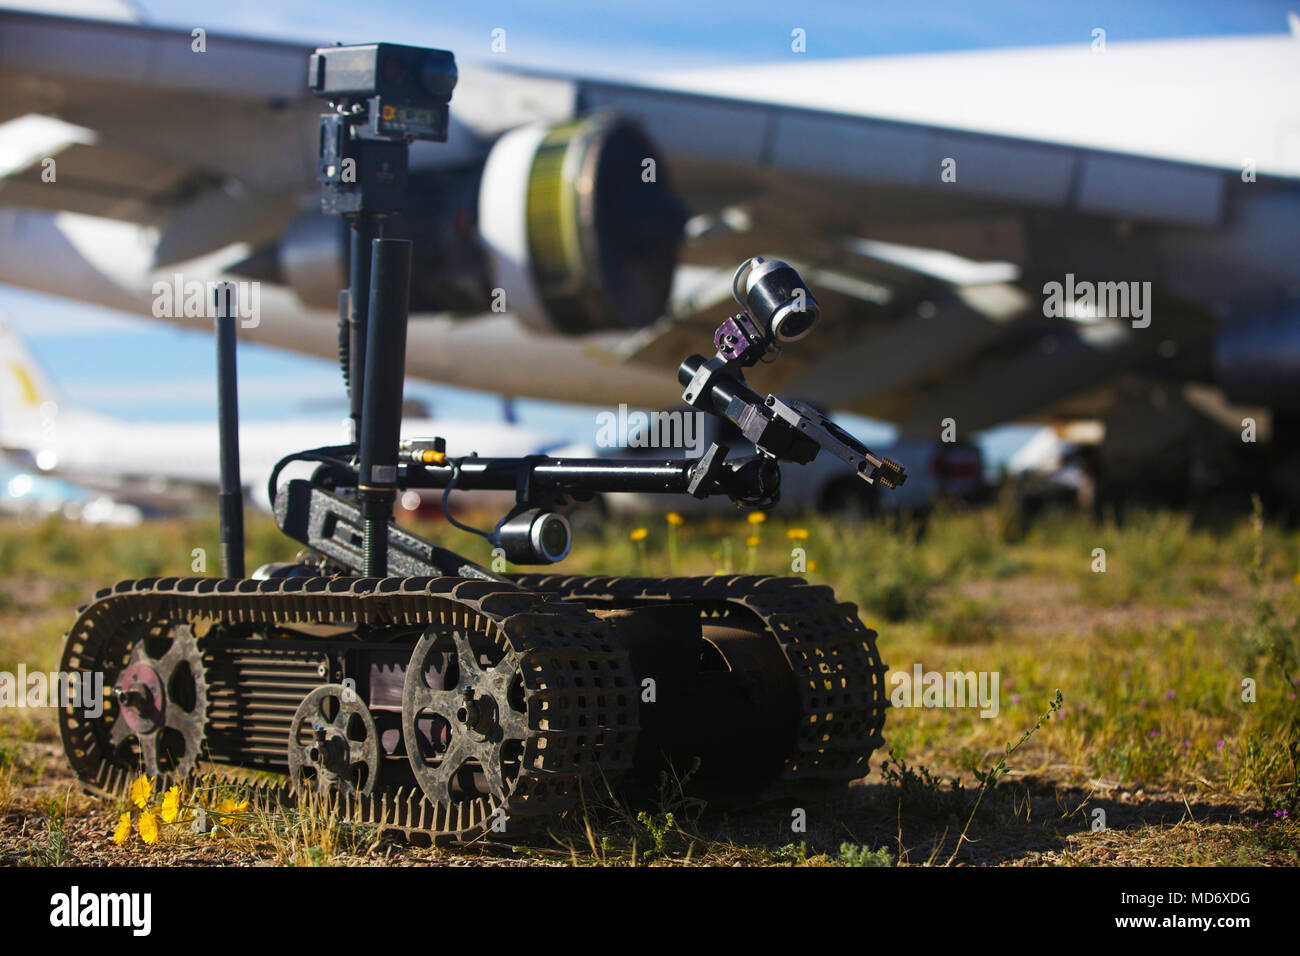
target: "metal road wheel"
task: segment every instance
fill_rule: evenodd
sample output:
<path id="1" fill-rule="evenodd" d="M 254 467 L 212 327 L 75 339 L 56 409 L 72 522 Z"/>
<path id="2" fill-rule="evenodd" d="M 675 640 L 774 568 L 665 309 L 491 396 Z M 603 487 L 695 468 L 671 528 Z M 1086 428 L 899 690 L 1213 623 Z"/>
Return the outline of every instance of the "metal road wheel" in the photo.
<path id="1" fill-rule="evenodd" d="M 179 623 L 170 627 L 170 640 L 164 652 L 158 653 L 165 637 L 155 637 L 147 624 L 138 621 L 132 629 L 129 659 L 114 683 L 112 694 L 118 712 L 109 732 L 109 744 L 119 765 L 140 765 L 149 777 L 164 773 L 182 777 L 194 770 L 203 744 L 207 688 L 201 654 L 189 625 Z"/>
<path id="2" fill-rule="evenodd" d="M 319 795 L 371 795 L 379 775 L 379 737 L 374 720 L 369 710 L 352 689 L 340 684 L 328 684 L 317 688 L 307 695 L 298 707 L 291 725 L 288 748 L 290 774 L 295 794 L 314 789 Z"/>
<path id="3" fill-rule="evenodd" d="M 406 673 L 403 704 L 403 735 L 408 758 L 418 783 L 430 801 L 449 810 L 462 803 L 477 823 L 507 803 L 518 779 L 529 732 L 522 675 L 517 658 L 506 644 L 462 625 L 429 627 L 414 649 Z"/>

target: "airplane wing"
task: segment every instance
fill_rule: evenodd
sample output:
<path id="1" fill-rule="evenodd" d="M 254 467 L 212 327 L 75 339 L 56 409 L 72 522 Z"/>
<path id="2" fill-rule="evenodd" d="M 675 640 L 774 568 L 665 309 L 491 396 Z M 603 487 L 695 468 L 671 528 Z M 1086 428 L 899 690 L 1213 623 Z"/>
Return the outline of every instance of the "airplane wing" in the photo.
<path id="1" fill-rule="evenodd" d="M 154 226 L 162 230 L 154 259 L 158 266 L 183 260 L 233 241 L 256 242 L 278 235 L 303 208 L 319 200 L 315 185 L 318 102 L 307 95 L 305 58 L 317 46 L 152 27 L 144 24 L 0 10 L 0 123 L 28 120 L 10 131 L 2 197 L 4 204 L 80 213 Z M 419 152 L 422 166 L 454 165 L 482 152 L 482 136 L 500 132 L 500 126 L 472 128 L 455 117 L 448 143 Z M 495 122 L 523 122 L 534 117 L 493 89 Z M 39 159 L 55 159 L 53 178 Z M 536 90 L 550 85 L 540 81 L 522 84 Z"/>
<path id="2" fill-rule="evenodd" d="M 1213 302 L 1268 299 L 1294 283 L 1297 230 L 1286 222 L 1300 207 L 1300 39 L 1278 36 L 1131 44 L 828 61 L 676 73 L 655 78 L 661 89 L 591 81 L 580 88 L 583 107 L 635 114 L 671 159 L 676 185 L 704 215 L 686 261 L 730 263 L 759 248 L 805 263 L 812 286 L 857 300 L 831 312 L 836 328 L 819 331 L 782 386 L 927 432 L 959 408 L 966 427 L 979 428 L 1045 411 L 1095 415 L 1101 408 L 1080 395 L 1138 370 L 1176 376 L 1210 361 Z M 1150 282 L 1161 300 L 1155 333 L 1141 334 L 1126 323 L 1049 320 L 1043 313 L 1043 286 L 1067 276 Z M 681 341 L 664 342 L 663 357 L 681 354 Z M 851 285 L 864 279 L 869 288 L 855 296 Z"/>
<path id="3" fill-rule="evenodd" d="M 138 24 L 0 12 L 0 70 L 5 93 L 0 94 L 0 121 L 47 116 L 91 133 L 46 153 L 55 162 L 53 182 L 40 161 L 18 170 L 7 170 L 2 199 L 7 204 L 71 211 L 154 226 L 162 229 L 161 263 L 190 256 L 193 242 L 187 235 L 201 222 L 215 241 L 234 236 L 257 240 L 280 232 L 297 209 L 293 201 L 314 175 L 314 117 L 306 107 L 302 48 L 288 44 L 211 36 L 200 41 L 176 30 L 161 30 Z"/>
<path id="4" fill-rule="evenodd" d="M 1245 303 L 1239 329 L 1255 318 L 1252 305 L 1298 286 L 1294 224 L 1300 203 L 1300 68 L 1296 39 L 1282 36 L 1008 52 L 821 62 L 653 76 L 634 83 L 462 67 L 449 143 L 413 153 L 412 166 L 481 193 L 473 201 L 438 193 L 441 264 L 427 290 L 412 293 L 431 312 L 486 312 L 482 289 L 507 285 L 512 304 L 527 300 L 583 359 L 629 369 L 599 380 L 571 376 L 572 389 L 528 374 L 527 347 L 516 352 L 495 317 L 478 322 L 493 345 L 456 363 L 419 368 L 420 335 L 412 337 L 417 373 L 479 388 L 499 362 L 518 364 L 514 393 L 577 400 L 618 400 L 615 385 L 635 386 L 639 367 L 663 371 L 706 343 L 727 306 L 727 268 L 758 252 L 799 265 L 823 301 L 823 327 L 774 367 L 758 371 L 755 384 L 901 423 L 906 431 L 928 434 L 956 408 L 971 431 L 1008 420 L 1097 415 L 1111 400 L 1109 387 L 1132 376 L 1212 380 L 1223 303 Z M 209 34 L 200 53 L 191 34 L 144 26 L 0 11 L 0 117 L 54 116 L 65 125 L 56 183 L 41 182 L 39 162 L 6 172 L 0 202 L 116 218 L 158 228 L 152 271 L 234 242 L 279 248 L 277 263 L 257 274 L 286 284 L 307 307 L 323 309 L 338 285 L 338 263 L 301 285 L 291 266 L 302 257 L 285 245 L 314 204 L 315 102 L 305 95 L 304 63 L 312 47 Z M 667 308 L 615 336 L 591 320 L 570 322 L 545 290 L 515 290 L 504 276 L 526 256 L 497 235 L 534 228 L 522 207 L 528 179 L 501 182 L 521 139 L 527 161 L 580 117 L 608 115 L 634 119 L 666 163 L 665 181 L 690 213 Z M 658 263 L 677 238 L 630 211 L 621 230 L 585 222 L 600 250 L 651 264 L 594 291 L 652 301 Z M 1076 278 L 1148 284 L 1153 334 L 1121 314 L 1046 315 L 1044 285 Z M 283 337 L 290 345 L 323 353 L 333 332 Z M 1249 340 L 1237 378 L 1258 389 Z M 1263 390 L 1261 403 L 1294 402 L 1294 391 Z M 486 265 L 465 247 L 488 248 Z M 470 273 L 448 277 L 449 260 Z M 476 214 L 478 235 L 464 232 Z"/>

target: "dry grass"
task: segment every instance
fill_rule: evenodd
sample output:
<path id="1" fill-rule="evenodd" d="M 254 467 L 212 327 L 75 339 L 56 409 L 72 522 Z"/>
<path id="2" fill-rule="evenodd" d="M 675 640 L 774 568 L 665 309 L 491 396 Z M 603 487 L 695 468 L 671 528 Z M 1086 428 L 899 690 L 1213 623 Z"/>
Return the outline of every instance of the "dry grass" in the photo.
<path id="1" fill-rule="evenodd" d="M 482 841 L 466 849 L 422 849 L 395 843 L 316 804 L 252 810 L 242 826 L 216 839 L 167 828 L 157 846 L 111 844 L 116 809 L 77 795 L 50 711 L 0 709 L 0 863 L 206 863 L 301 865 L 663 865 L 998 864 L 1003 865 L 1294 864 L 1300 860 L 1297 826 L 1297 623 L 1300 619 L 1300 535 L 1242 518 L 1202 526 L 1176 514 L 1134 515 L 1122 525 L 1051 514 L 1026 530 L 1004 507 L 933 515 L 925 525 L 904 521 L 851 525 L 815 518 L 750 526 L 737 519 L 690 522 L 676 530 L 675 572 L 701 575 L 724 569 L 788 573 L 801 547 L 812 581 L 831 584 L 879 631 L 881 652 L 894 671 L 997 671 L 1002 689 L 998 716 L 984 720 L 973 710 L 896 708 L 885 726 L 893 759 L 854 788 L 804 803 L 697 809 L 688 784 L 667 786 L 651 806 L 633 809 L 602 794 L 509 847 Z M 215 523 L 160 522 L 144 530 L 89 529 L 61 523 L 0 524 L 0 670 L 56 668 L 62 632 L 90 592 L 124 576 L 191 573 L 193 548 L 217 555 Z M 580 542 L 561 570 L 668 574 L 668 525 L 655 518 L 643 550 L 628 539 L 632 524 L 611 524 L 595 539 Z M 1007 774 L 976 803 L 978 779 L 1036 719 L 1059 688 L 1065 705 L 1007 761 Z M 249 564 L 293 556 L 267 521 L 253 519 Z M 438 527 L 433 536 L 482 560 L 482 544 Z M 1095 548 L 1105 548 L 1107 572 L 1092 571 Z M 1255 681 L 1255 702 L 1242 701 L 1241 681 Z M 806 829 L 791 830 L 796 811 L 802 811 Z M 1105 813 L 1106 829 L 1093 830 L 1098 809 Z"/>
<path id="2" fill-rule="evenodd" d="M 16 768 L 12 766 L 0 766 L 0 816 L 16 805 L 19 792 Z"/>

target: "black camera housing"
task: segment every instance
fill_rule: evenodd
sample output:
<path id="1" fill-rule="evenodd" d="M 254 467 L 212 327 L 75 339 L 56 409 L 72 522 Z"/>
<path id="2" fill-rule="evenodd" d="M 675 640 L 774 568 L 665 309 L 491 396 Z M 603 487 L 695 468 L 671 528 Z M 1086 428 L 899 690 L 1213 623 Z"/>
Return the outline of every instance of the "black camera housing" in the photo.
<path id="1" fill-rule="evenodd" d="M 394 140 L 415 139 L 442 142 L 447 138 L 450 99 L 458 77 L 454 55 L 448 51 L 384 43 L 319 48 L 311 56 L 309 62 L 308 85 L 313 94 L 341 106 L 364 103 L 368 108 L 368 125 L 357 133 L 371 138 Z"/>
<path id="2" fill-rule="evenodd" d="M 329 102 L 331 110 L 321 116 L 317 179 L 322 185 L 322 209 L 326 214 L 388 216 L 402 211 L 406 202 L 409 142 L 414 139 L 445 142 L 449 124 L 449 103 L 459 75 L 453 54 L 448 51 L 382 43 L 318 48 L 309 59 L 308 84 L 313 94 Z M 369 259 L 369 248 L 361 248 L 358 255 Z"/>

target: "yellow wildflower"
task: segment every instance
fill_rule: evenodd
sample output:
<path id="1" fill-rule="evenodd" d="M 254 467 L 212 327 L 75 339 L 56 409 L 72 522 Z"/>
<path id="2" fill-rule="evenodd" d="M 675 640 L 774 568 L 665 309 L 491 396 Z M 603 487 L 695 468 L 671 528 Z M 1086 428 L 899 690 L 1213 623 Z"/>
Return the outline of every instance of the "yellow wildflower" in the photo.
<path id="1" fill-rule="evenodd" d="M 666 516 L 666 520 L 669 525 L 674 527 L 682 525 L 685 522 L 681 515 L 675 512 L 669 512 Z"/>
<path id="2" fill-rule="evenodd" d="M 764 523 L 767 519 L 766 513 L 759 511 L 755 511 L 747 514 L 747 521 L 751 524 L 757 525 Z"/>
<path id="3" fill-rule="evenodd" d="M 174 823 L 180 815 L 181 790 L 179 786 L 173 786 L 167 792 L 163 801 L 161 813 L 162 818 L 165 823 Z"/>
<path id="4" fill-rule="evenodd" d="M 120 845 L 124 843 L 130 833 L 131 827 L 131 816 L 129 812 L 120 815 L 119 822 L 115 830 L 112 838 L 114 843 Z"/>
<path id="5" fill-rule="evenodd" d="M 246 812 L 249 808 L 249 801 L 246 799 L 238 802 L 231 798 L 227 798 L 221 802 L 218 808 L 218 812 L 222 815 L 219 820 L 220 825 L 226 827 L 230 827 L 234 825 L 236 821 L 234 817 L 226 814 L 237 814 Z"/>
<path id="6" fill-rule="evenodd" d="M 648 536 L 648 528 L 640 527 L 633 530 L 630 534 L 630 540 L 637 542 L 645 540 Z"/>
<path id="7" fill-rule="evenodd" d="M 760 537 L 756 535 L 748 537 L 746 542 L 748 547 L 753 548 L 758 547 L 761 541 Z"/>
<path id="8" fill-rule="evenodd" d="M 807 570 L 810 572 L 816 572 L 819 568 L 818 563 L 814 560 L 810 559 L 807 563 Z"/>
<path id="9" fill-rule="evenodd" d="M 141 775 L 132 784 L 130 795 L 131 803 L 142 809 L 146 808 L 153 794 L 154 783 L 153 779 L 145 775 Z"/>
<path id="10" fill-rule="evenodd" d="M 159 831 L 157 820 L 153 812 L 149 811 L 145 811 L 140 817 L 138 826 L 141 839 L 146 845 L 152 845 L 156 843 L 158 839 Z"/>
<path id="11" fill-rule="evenodd" d="M 808 530 L 803 528 L 792 528 L 787 530 L 786 535 L 789 540 L 807 540 L 809 536 Z"/>

